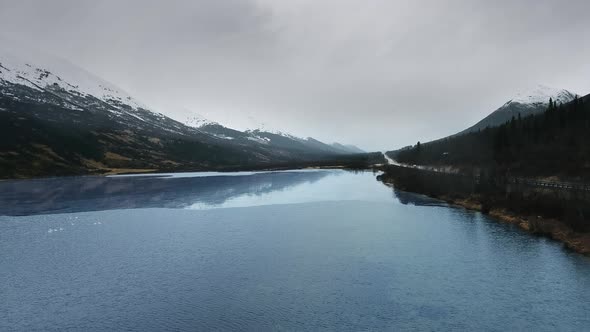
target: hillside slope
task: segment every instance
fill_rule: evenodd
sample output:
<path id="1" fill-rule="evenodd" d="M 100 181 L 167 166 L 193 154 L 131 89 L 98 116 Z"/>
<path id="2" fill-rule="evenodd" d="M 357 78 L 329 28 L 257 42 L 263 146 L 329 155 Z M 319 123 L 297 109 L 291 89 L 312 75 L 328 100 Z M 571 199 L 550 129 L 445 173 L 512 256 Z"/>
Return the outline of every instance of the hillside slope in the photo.
<path id="1" fill-rule="evenodd" d="M 2 47 L 0 51 L 0 177 L 20 177 L 158 170 L 201 170 L 247 168 L 270 165 L 342 158 L 342 153 L 305 146 L 296 147 L 268 142 L 246 133 L 240 133 L 251 138 L 241 139 L 229 139 L 202 128 L 195 128 L 153 111 L 117 87 L 65 61 L 14 47 Z"/>
<path id="2" fill-rule="evenodd" d="M 544 113 L 517 118 L 501 126 L 455 136 L 397 151 L 387 153 L 400 162 L 419 165 L 448 165 L 467 170 L 482 171 L 527 176 L 540 176 L 545 177 L 556 176 L 581 180 L 590 180 L 590 109 L 590 94 L 582 98 L 577 98 L 566 104 L 560 105 L 552 102 Z"/>

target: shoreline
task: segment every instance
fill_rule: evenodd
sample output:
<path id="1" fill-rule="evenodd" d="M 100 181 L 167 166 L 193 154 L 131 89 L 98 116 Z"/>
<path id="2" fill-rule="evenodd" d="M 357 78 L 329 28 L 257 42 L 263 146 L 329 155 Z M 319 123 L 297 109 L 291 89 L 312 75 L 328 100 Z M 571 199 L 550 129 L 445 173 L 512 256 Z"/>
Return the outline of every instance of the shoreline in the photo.
<path id="1" fill-rule="evenodd" d="M 176 170 L 168 169 L 110 169 L 104 172 L 92 172 L 84 174 L 61 175 L 49 176 L 18 177 L 16 178 L 0 178 L 0 182 L 13 181 L 39 180 L 46 179 L 80 177 L 106 177 L 120 175 L 149 175 L 175 173 L 202 173 L 212 172 L 225 173 L 248 172 L 269 172 L 278 171 L 301 170 L 342 169 L 340 170 L 372 170 L 372 167 L 358 168 L 351 167 L 350 165 L 339 165 L 319 165 L 297 166 L 281 166 L 262 168 L 256 167 L 213 169 Z"/>
<path id="2" fill-rule="evenodd" d="M 365 154 L 329 156 L 324 159 L 281 162 L 258 163 L 241 165 L 192 165 L 188 164 L 171 167 L 169 166 L 146 168 L 110 167 L 81 167 L 73 166 L 67 169 L 61 170 L 54 170 L 46 169 L 38 170 L 28 169 L 17 172 L 12 171 L 0 174 L 0 181 L 7 181 L 34 179 L 71 177 L 92 176 L 103 176 L 137 174 L 172 173 L 203 172 L 224 172 L 269 171 L 291 170 L 302 169 L 372 169 L 379 163 L 383 162 L 383 158 L 381 153 L 363 153 Z"/>
<path id="3" fill-rule="evenodd" d="M 483 209 L 481 203 L 470 198 L 457 200 L 446 197 L 441 197 L 442 200 L 452 205 L 458 206 L 470 210 L 477 211 L 490 216 L 500 222 L 516 225 L 521 229 L 531 234 L 544 236 L 556 241 L 563 243 L 565 247 L 571 250 L 584 255 L 590 257 L 590 234 L 586 233 L 577 233 L 558 219 L 546 218 L 539 216 L 527 216 L 517 214 L 502 208 L 494 208 L 486 213 Z"/>
<path id="4" fill-rule="evenodd" d="M 547 218 L 539 216 L 534 216 L 518 214 L 501 207 L 484 208 L 484 203 L 473 196 L 468 197 L 454 198 L 448 195 L 429 195 L 426 193 L 404 188 L 397 188 L 400 190 L 420 194 L 443 201 L 453 206 L 480 212 L 493 218 L 498 222 L 515 225 L 532 235 L 536 235 L 543 236 L 562 243 L 564 247 L 577 253 L 590 257 L 590 233 L 584 233 L 576 232 L 560 220 L 553 218 Z M 381 177 L 378 179 L 386 185 L 394 187 L 395 182 Z"/>

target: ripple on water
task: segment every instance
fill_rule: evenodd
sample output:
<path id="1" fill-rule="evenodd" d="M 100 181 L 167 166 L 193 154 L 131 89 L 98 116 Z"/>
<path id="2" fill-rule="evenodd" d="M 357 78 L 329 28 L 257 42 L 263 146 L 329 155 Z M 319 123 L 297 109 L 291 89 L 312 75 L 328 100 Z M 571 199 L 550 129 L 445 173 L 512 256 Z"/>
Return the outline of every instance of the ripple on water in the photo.
<path id="1" fill-rule="evenodd" d="M 565 250 L 556 242 L 531 236 L 511 226 L 497 223 L 482 214 L 456 209 L 422 196 L 395 191 L 376 182 L 372 173 L 327 172 L 319 175 L 308 172 L 293 174 L 287 172 L 277 175 L 192 178 L 150 178 L 134 177 L 86 183 L 94 191 L 79 193 L 80 178 L 62 186 L 76 195 L 49 194 L 55 201 L 30 207 L 0 205 L 0 210 L 14 216 L 0 216 L 0 317 L 0 330 L 282 330 L 559 330 L 584 331 L 590 324 L 590 260 Z M 203 201 L 215 209 L 185 209 Z"/>

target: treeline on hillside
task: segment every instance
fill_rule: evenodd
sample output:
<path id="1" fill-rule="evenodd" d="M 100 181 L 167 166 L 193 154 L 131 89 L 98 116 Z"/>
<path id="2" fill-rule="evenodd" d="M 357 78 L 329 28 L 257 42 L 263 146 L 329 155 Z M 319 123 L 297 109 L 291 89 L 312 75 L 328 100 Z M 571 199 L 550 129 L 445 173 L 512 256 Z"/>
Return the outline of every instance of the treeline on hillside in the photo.
<path id="1" fill-rule="evenodd" d="M 544 113 L 525 117 L 518 116 L 501 126 L 447 138 L 423 144 L 418 143 L 414 146 L 393 152 L 393 158 L 402 163 L 424 165 L 450 165 L 465 169 L 484 169 L 495 173 L 534 176 L 549 176 L 554 175 L 590 179 L 590 95 L 559 106 L 551 99 L 547 110 Z"/>

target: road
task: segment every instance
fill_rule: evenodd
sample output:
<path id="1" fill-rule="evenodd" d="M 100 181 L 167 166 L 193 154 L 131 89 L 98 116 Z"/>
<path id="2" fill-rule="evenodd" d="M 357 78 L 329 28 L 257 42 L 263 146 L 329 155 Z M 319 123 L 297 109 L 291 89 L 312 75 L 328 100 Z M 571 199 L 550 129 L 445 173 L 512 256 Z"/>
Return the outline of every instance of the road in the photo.
<path id="1" fill-rule="evenodd" d="M 530 186 L 551 189 L 557 189 L 581 191 L 590 192 L 590 185 L 583 183 L 556 181 L 548 181 L 534 178 L 516 177 L 508 177 L 507 182 L 513 184 L 522 184 Z M 415 165 L 402 164 L 387 156 L 385 152 L 382 153 L 388 164 L 403 167 L 423 170 L 427 171 L 458 175 L 460 174 L 459 170 L 451 167 L 439 167 Z M 476 176 L 476 181 L 479 181 L 479 176 Z"/>
<path id="2" fill-rule="evenodd" d="M 387 164 L 402 166 L 404 166 L 399 164 L 395 161 L 395 160 L 386 155 L 386 152 L 382 152 L 383 155 L 387 162 Z"/>

